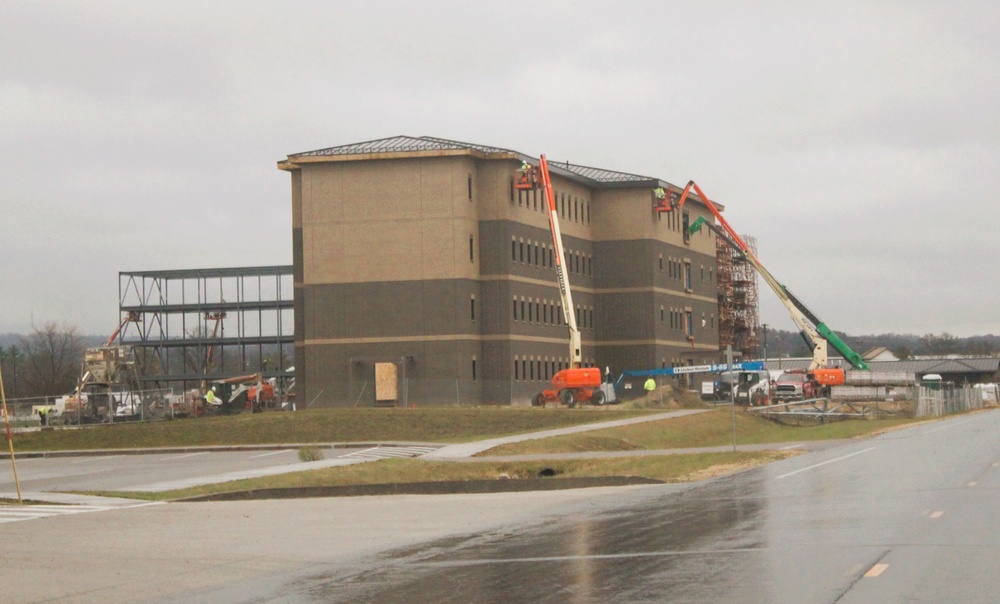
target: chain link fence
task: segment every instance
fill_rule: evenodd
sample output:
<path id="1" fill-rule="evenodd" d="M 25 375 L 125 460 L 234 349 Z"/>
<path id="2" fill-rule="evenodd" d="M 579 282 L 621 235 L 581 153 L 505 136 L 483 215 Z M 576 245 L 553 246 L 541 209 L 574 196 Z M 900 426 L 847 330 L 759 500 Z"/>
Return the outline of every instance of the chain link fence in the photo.
<path id="1" fill-rule="evenodd" d="M 983 390 L 971 385 L 958 385 L 945 383 L 945 384 L 915 387 L 917 404 L 915 413 L 916 417 L 933 416 L 942 416 L 948 414 L 980 409 L 984 408 L 984 399 Z"/>
<path id="2" fill-rule="evenodd" d="M 183 407 L 176 402 L 185 398 L 183 393 L 176 393 L 170 389 L 147 389 L 149 390 L 97 393 L 84 393 L 78 396 L 70 395 L 6 399 L 11 427 L 15 429 L 38 428 L 44 426 L 71 426 L 75 425 L 154 421 L 185 415 Z"/>

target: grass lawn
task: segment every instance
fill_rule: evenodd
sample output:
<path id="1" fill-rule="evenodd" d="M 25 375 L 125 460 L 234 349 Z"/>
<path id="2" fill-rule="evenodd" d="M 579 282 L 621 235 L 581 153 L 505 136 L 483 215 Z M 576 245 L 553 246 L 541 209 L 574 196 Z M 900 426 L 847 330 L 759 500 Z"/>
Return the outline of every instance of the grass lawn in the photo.
<path id="1" fill-rule="evenodd" d="M 490 456 L 598 451 L 619 451 L 664 449 L 730 445 L 733 441 L 732 415 L 730 409 L 719 409 L 703 413 L 622 427 L 503 445 L 479 454 L 479 456 Z M 819 425 L 798 427 L 782 425 L 738 410 L 736 416 L 736 439 L 738 444 L 754 444 L 851 438 L 919 421 L 915 419 L 851 420 Z"/>
<path id="2" fill-rule="evenodd" d="M 90 495 L 126 497 L 145 500 L 169 500 L 221 493 L 274 488 L 291 488 L 471 480 L 513 480 L 537 477 L 542 469 L 553 469 L 557 475 L 546 480 L 581 477 L 636 476 L 669 482 L 703 479 L 715 475 L 766 463 L 796 454 L 790 451 L 766 451 L 762 452 L 729 452 L 677 455 L 512 462 L 433 462 L 414 459 L 388 459 L 365 463 L 244 480 L 157 493 L 92 491 L 84 492 Z"/>
<path id="3" fill-rule="evenodd" d="M 50 450 L 243 444 L 273 444 L 406 441 L 455 443 L 658 413 L 665 409 L 632 410 L 617 408 L 548 409 L 503 407 L 499 408 L 333 409 L 179 420 L 144 424 L 124 424 L 16 435 L 17 450 Z M 129 497 L 148 500 L 168 500 L 246 490 L 479 480 L 513 480 L 536 477 L 542 469 L 552 469 L 556 475 L 544 480 L 584 477 L 629 476 L 665 481 L 697 480 L 793 455 L 792 451 L 726 452 L 675 455 L 506 462 L 486 459 L 474 462 L 435 462 L 416 459 L 394 459 L 292 473 L 160 493 L 91 492 L 87 494 Z M 711 410 L 704 413 L 567 436 L 527 441 L 491 449 L 483 455 L 541 454 L 586 451 L 624 451 L 728 445 L 732 443 L 732 413 L 728 410 Z M 805 427 L 785 426 L 737 411 L 737 443 L 748 444 L 847 438 L 864 435 L 920 421 L 911 419 L 855 420 Z"/>
<path id="4" fill-rule="evenodd" d="M 645 415 L 658 410 L 629 410 L 612 407 L 587 407 L 576 409 L 554 409 L 495 407 L 476 408 L 341 408 L 180 419 L 145 423 L 124 423 L 14 434 L 14 447 L 18 451 L 74 450 L 219 445 L 403 441 L 454 443 Z"/>

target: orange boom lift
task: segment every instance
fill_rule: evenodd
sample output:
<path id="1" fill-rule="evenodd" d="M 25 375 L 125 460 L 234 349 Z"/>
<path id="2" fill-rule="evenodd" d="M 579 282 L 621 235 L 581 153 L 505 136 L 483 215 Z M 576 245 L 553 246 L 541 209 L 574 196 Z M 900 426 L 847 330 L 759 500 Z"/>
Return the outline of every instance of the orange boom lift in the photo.
<path id="1" fill-rule="evenodd" d="M 581 335 L 573 308 L 572 296 L 565 264 L 565 257 L 554 194 L 551 183 L 547 160 L 544 154 L 540 156 L 538 168 L 525 161 L 516 175 L 515 188 L 522 190 L 542 189 L 547 206 L 549 225 L 554 247 L 554 259 L 564 319 L 569 331 L 569 368 L 557 372 L 551 379 L 551 387 L 535 395 L 531 405 L 538 406 L 557 401 L 573 408 L 578 402 L 589 402 L 598 405 L 614 401 L 612 388 L 603 389 L 600 369 L 582 366 Z"/>

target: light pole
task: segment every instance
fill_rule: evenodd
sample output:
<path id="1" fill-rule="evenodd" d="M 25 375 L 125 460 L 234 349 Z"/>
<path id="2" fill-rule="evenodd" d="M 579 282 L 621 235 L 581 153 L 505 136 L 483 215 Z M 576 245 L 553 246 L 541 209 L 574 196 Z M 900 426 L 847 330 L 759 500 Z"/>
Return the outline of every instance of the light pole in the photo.
<path id="1" fill-rule="evenodd" d="M 733 451 L 737 452 L 737 443 L 736 414 L 735 410 L 736 404 L 736 392 L 739 382 L 738 376 L 733 367 L 733 353 L 731 345 L 727 345 L 726 352 L 726 358 L 729 374 L 733 380 L 730 388 L 732 424 L 733 436 Z"/>
<path id="2" fill-rule="evenodd" d="M 767 346 L 767 334 L 768 326 L 765 322 L 763 325 L 762 323 L 763 333 L 763 357 L 765 365 L 766 370 L 766 364 L 768 359 Z"/>

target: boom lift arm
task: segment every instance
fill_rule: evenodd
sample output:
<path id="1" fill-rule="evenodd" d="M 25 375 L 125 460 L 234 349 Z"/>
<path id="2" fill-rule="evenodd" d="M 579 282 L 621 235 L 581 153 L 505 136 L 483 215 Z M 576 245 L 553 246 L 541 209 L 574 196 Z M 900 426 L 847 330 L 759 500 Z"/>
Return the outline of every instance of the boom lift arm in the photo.
<path id="1" fill-rule="evenodd" d="M 721 229 L 701 217 L 689 227 L 689 233 L 695 233 L 704 223 L 708 226 L 726 241 L 740 251 L 763 278 L 789 312 L 792 319 L 798 327 L 806 343 L 812 348 L 813 358 L 809 370 L 825 367 L 828 361 L 827 343 L 833 346 L 855 369 L 868 370 L 868 366 L 859 354 L 854 351 L 799 300 L 766 269 L 748 246 L 716 209 L 714 204 L 702 191 L 694 181 L 689 181 L 677 203 L 667 198 L 656 207 L 658 211 L 681 210 L 692 188 L 693 188 L 719 223 Z"/>
<path id="2" fill-rule="evenodd" d="M 547 205 L 549 225 L 554 247 L 555 264 L 564 318 L 569 330 L 570 342 L 570 368 L 581 367 L 582 358 L 581 334 L 576 320 L 565 262 L 565 255 L 558 218 L 557 208 L 551 183 L 546 156 L 542 153 L 536 175 L 534 166 L 524 163 L 518 177 L 515 187 L 524 190 L 539 188 L 543 190 Z"/>

